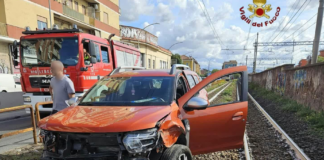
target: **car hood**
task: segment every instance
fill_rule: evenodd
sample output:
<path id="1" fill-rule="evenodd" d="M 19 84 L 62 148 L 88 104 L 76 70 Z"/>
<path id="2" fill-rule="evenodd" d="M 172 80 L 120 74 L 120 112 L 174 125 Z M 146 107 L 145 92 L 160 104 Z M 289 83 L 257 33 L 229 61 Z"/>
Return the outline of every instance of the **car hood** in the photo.
<path id="1" fill-rule="evenodd" d="M 98 132 L 123 132 L 139 130 L 150 128 L 153 128 L 159 120 L 171 112 L 170 106 L 140 106 L 132 107 L 110 106 L 78 106 L 74 107 L 69 107 L 53 115 L 47 117 L 41 120 L 38 125 L 41 129 L 54 131 L 67 132 L 87 132 L 91 133 Z"/>

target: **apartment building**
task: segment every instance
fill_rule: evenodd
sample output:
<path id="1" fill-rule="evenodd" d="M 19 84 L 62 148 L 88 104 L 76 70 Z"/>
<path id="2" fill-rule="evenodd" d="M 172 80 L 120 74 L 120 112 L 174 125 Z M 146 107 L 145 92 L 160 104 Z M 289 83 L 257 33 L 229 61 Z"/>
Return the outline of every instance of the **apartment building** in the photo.
<path id="1" fill-rule="evenodd" d="M 29 26 L 31 30 L 52 28 L 55 23 L 60 29 L 65 29 L 72 28 L 75 23 L 83 32 L 95 35 L 99 37 L 106 38 L 112 33 L 117 35 L 112 39 L 120 40 L 119 23 L 120 10 L 119 9 L 119 0 L 0 0 L 0 73 L 11 73 L 15 71 L 11 64 L 10 50 L 11 44 L 14 40 L 19 40 L 22 35 L 22 31 L 24 31 L 26 26 Z M 51 6 L 51 12 L 49 12 L 49 6 Z"/>
<path id="2" fill-rule="evenodd" d="M 235 60 L 229 60 L 231 61 L 224 62 L 222 68 L 223 69 L 224 69 L 237 66 L 237 61 Z"/>
<path id="3" fill-rule="evenodd" d="M 185 55 L 181 55 L 182 63 L 190 67 L 190 69 L 196 72 L 196 73 L 200 75 L 201 73 L 200 65 L 197 61 L 197 60 L 190 56 L 189 57 Z"/>
<path id="4" fill-rule="evenodd" d="M 121 25 L 120 28 L 121 42 L 127 43 L 132 45 L 140 50 L 141 54 L 141 58 L 142 66 L 143 66 L 149 69 L 167 69 L 171 68 L 171 59 L 172 53 L 168 50 L 158 45 L 158 37 L 149 32 L 146 31 L 135 27 Z"/>

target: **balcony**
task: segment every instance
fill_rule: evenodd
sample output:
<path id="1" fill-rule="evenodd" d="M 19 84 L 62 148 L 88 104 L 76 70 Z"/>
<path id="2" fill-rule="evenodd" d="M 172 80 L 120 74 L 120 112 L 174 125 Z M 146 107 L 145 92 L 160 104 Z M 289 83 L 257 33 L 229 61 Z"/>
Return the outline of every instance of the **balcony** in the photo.
<path id="1" fill-rule="evenodd" d="M 0 23 L 0 36 L 8 36 L 7 29 L 7 25 L 3 23 Z"/>
<path id="2" fill-rule="evenodd" d="M 85 16 L 82 14 L 72 9 L 65 5 L 63 5 L 63 14 L 73 18 L 80 21 L 85 22 Z"/>

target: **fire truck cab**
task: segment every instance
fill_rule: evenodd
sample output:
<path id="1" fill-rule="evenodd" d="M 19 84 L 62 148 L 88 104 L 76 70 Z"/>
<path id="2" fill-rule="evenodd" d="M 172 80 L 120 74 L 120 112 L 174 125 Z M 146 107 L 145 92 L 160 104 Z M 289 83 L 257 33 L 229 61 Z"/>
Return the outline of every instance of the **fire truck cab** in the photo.
<path id="1" fill-rule="evenodd" d="M 24 104 L 30 104 L 34 106 L 38 102 L 51 101 L 49 90 L 50 81 L 52 77 L 50 67 L 51 62 L 54 60 L 60 60 L 64 65 L 64 73 L 73 81 L 77 97 L 81 97 L 89 89 L 101 78 L 109 74 L 116 68 L 120 66 L 141 66 L 141 55 L 138 49 L 129 45 L 124 44 L 120 42 L 111 40 L 114 34 L 111 34 L 107 40 L 87 33 L 81 33 L 82 30 L 79 30 L 76 25 L 71 29 L 60 30 L 54 27 L 52 29 L 31 31 L 28 26 L 23 34 L 27 35 L 21 37 L 19 42 L 14 42 L 12 51 L 13 55 L 13 62 L 15 67 L 19 67 L 21 75 L 21 82 L 22 90 L 25 94 L 23 96 L 24 100 Z M 48 105 L 42 105 L 38 107 L 41 113 L 48 113 L 52 111 L 52 104 Z"/>

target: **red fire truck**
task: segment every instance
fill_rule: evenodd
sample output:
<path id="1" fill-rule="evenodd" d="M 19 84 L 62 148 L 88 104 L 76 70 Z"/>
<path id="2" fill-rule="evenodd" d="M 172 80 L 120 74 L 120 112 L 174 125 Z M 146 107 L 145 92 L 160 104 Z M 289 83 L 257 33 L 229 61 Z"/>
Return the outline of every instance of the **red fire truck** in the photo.
<path id="1" fill-rule="evenodd" d="M 114 34 L 111 34 L 108 39 L 103 39 L 90 34 L 82 33 L 80 29 L 78 29 L 76 25 L 71 29 L 60 30 L 55 28 L 48 30 L 40 30 L 32 31 L 26 26 L 26 31 L 22 32 L 27 36 L 22 36 L 19 43 L 15 41 L 12 50 L 14 61 L 14 66 L 19 67 L 21 75 L 21 79 L 20 79 L 23 92 L 26 92 L 23 96 L 25 104 L 30 104 L 34 106 L 37 102 L 51 101 L 49 90 L 50 81 L 52 77 L 50 67 L 51 61 L 58 60 L 64 64 L 64 73 L 73 81 L 75 88 L 77 97 L 80 97 L 102 77 L 111 73 L 116 68 L 122 66 L 141 66 L 141 55 L 138 49 L 129 45 L 124 44 L 120 42 L 111 40 Z M 42 114 L 50 112 L 52 109 L 52 105 L 43 105 L 38 107 Z M 85 56 L 84 52 L 88 52 L 91 56 Z"/>

